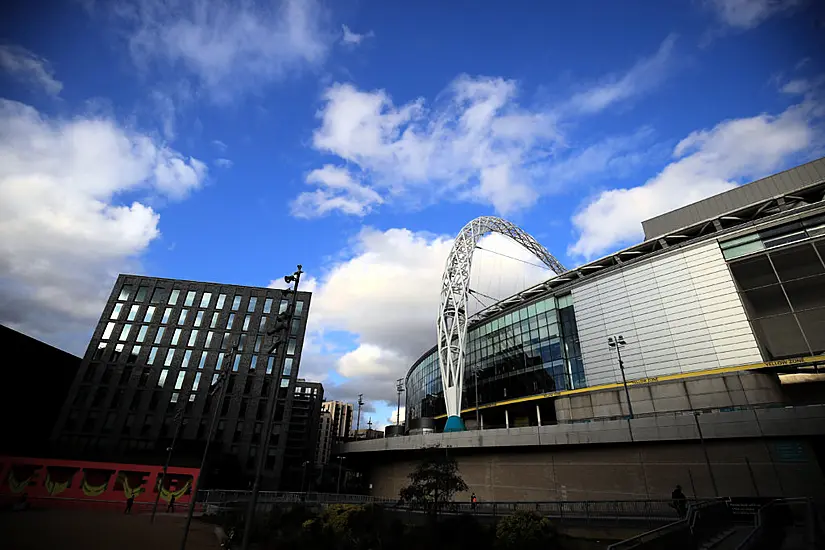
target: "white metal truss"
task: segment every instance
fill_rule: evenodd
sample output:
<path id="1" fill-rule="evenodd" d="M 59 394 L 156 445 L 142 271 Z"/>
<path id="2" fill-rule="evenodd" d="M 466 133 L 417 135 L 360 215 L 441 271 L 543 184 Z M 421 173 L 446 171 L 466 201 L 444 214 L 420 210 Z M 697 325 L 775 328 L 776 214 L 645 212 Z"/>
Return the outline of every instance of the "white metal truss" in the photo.
<path id="1" fill-rule="evenodd" d="M 472 259 L 474 248 L 482 237 L 493 232 L 507 236 L 531 252 L 554 272 L 561 275 L 566 270 L 551 254 L 530 235 L 515 225 L 501 218 L 489 216 L 484 216 L 474 219 L 464 226 L 457 236 L 447 260 L 442 280 L 441 300 L 437 323 L 438 339 L 439 364 L 443 385 L 447 416 L 460 416 L 465 356 L 465 346 L 467 331 L 467 307 Z"/>

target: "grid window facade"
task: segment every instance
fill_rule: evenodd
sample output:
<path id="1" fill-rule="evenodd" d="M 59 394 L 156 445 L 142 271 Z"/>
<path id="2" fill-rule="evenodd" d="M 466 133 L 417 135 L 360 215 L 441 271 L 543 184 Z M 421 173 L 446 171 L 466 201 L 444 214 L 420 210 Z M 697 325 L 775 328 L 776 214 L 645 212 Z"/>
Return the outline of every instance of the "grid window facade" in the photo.
<path id="1" fill-rule="evenodd" d="M 165 430 L 177 411 L 182 411 L 183 423 L 178 437 L 181 445 L 200 445 L 207 434 L 198 428 L 217 406 L 227 410 L 220 418 L 226 433 L 233 433 L 247 403 L 255 410 L 257 401 L 270 398 L 270 390 L 277 399 L 281 423 L 292 399 L 289 389 L 296 384 L 307 315 L 300 316 L 298 336 L 292 334 L 289 346 L 290 370 L 282 377 L 275 358 L 259 351 L 268 349 L 271 338 L 265 334 L 266 322 L 261 320 L 265 304 L 279 303 L 285 296 L 281 290 L 121 275 L 116 282 L 69 393 L 58 423 L 51 435 L 55 441 L 95 440 L 95 457 L 104 452 L 115 461 L 150 460 L 163 457 L 174 429 Z M 211 402 L 210 391 L 222 368 L 241 378 L 228 382 L 225 405 Z M 237 456 L 245 465 L 250 452 L 252 429 L 239 435 Z M 230 348 L 216 349 L 219 342 L 239 342 L 242 335 L 245 346 L 232 361 Z M 89 448 L 69 445 L 65 456 L 86 459 Z M 296 298 L 302 313 L 309 306 L 311 293 L 299 292 Z M 231 442 L 216 436 L 214 442 L 228 452 Z M 244 315 L 242 320 L 230 323 L 230 315 Z M 138 447 L 144 454 L 137 458 L 130 458 Z M 287 387 L 280 390 L 281 378 L 288 382 Z M 127 425 L 127 419 L 136 422 L 134 429 Z M 259 363 L 273 368 L 256 368 Z M 275 451 L 276 437 L 269 451 Z"/>

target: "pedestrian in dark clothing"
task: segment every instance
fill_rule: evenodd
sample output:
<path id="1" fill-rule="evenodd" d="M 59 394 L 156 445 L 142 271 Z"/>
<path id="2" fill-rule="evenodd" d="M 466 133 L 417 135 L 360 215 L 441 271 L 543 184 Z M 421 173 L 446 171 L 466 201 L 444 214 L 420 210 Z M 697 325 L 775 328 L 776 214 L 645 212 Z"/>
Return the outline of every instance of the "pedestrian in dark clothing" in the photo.
<path id="1" fill-rule="evenodd" d="M 169 512 L 174 513 L 175 496 L 173 495 L 172 495 L 169 501 L 166 511 L 167 513 Z"/>
<path id="2" fill-rule="evenodd" d="M 472 510 L 474 511 L 476 510 L 477 502 L 477 498 L 475 494 L 476 493 L 472 493 L 471 498 L 471 502 Z"/>
<path id="3" fill-rule="evenodd" d="M 124 513 L 127 514 L 131 514 L 131 510 L 134 502 L 134 495 L 131 495 L 127 498 L 126 503 L 126 507 Z"/>
<path id="4" fill-rule="evenodd" d="M 672 493 L 671 497 L 673 502 L 672 505 L 676 510 L 680 518 L 684 517 L 686 510 L 687 506 L 686 497 L 682 491 L 681 485 L 677 485 Z"/>

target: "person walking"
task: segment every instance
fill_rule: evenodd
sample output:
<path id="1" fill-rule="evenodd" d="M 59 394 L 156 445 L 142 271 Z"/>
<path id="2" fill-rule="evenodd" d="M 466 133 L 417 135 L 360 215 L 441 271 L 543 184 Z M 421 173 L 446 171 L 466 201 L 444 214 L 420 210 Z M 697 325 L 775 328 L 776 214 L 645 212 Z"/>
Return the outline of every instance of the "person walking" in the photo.
<path id="1" fill-rule="evenodd" d="M 171 495 L 166 511 L 168 513 L 174 513 L 175 497 L 174 495 Z"/>
<path id="2" fill-rule="evenodd" d="M 126 507 L 124 511 L 124 514 L 131 514 L 131 510 L 134 502 L 134 495 L 130 494 L 126 501 Z"/>
<path id="3" fill-rule="evenodd" d="M 680 518 L 684 518 L 687 506 L 686 497 L 682 491 L 681 485 L 677 485 L 671 494 L 672 502 L 673 507 L 675 508 Z"/>
<path id="4" fill-rule="evenodd" d="M 475 493 L 473 492 L 471 496 L 471 506 L 473 511 L 475 511 L 477 506 L 477 498 Z"/>

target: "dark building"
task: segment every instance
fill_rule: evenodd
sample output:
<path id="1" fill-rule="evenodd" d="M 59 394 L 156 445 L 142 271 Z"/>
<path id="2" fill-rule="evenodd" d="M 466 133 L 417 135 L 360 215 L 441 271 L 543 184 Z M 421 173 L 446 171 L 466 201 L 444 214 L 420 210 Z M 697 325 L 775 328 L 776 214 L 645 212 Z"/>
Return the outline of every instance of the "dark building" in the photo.
<path id="1" fill-rule="evenodd" d="M 322 384 L 318 382 L 310 382 L 300 379 L 296 382 L 294 391 L 292 416 L 290 421 L 284 465 L 284 481 L 281 485 L 283 489 L 300 491 L 307 487 L 307 483 L 313 478 L 315 459 L 320 430 L 321 405 L 323 401 L 324 390 Z"/>
<path id="2" fill-rule="evenodd" d="M 68 395 L 53 435 L 65 458 L 97 459 L 157 463 L 165 460 L 165 451 L 177 434 L 172 464 L 197 466 L 213 413 L 218 415 L 212 450 L 204 481 L 207 486 L 246 486 L 255 469 L 258 452 L 266 452 L 264 488 L 277 486 L 288 440 L 281 436 L 289 425 L 311 293 L 299 292 L 287 346 L 279 347 L 277 354 L 267 355 L 271 340 L 265 330 L 288 305 L 288 294 L 284 290 L 122 275 L 115 284 Z M 269 449 L 260 450 L 267 403 L 274 393 L 277 400 Z M 220 391 L 211 392 L 223 368 L 228 371 L 225 399 L 219 403 Z M 283 372 L 279 372 L 280 358 L 284 352 Z M 239 351 L 233 355 L 231 348 L 237 342 Z"/>
<path id="3" fill-rule="evenodd" d="M 3 381 L 0 385 L 0 454 L 23 456 L 44 456 L 49 454 L 49 436 L 54 427 L 69 386 L 76 375 L 81 362 L 80 358 L 4 326 L 0 325 L 0 345 L 8 357 L 17 357 L 17 365 L 6 364 L 3 374 Z"/>

